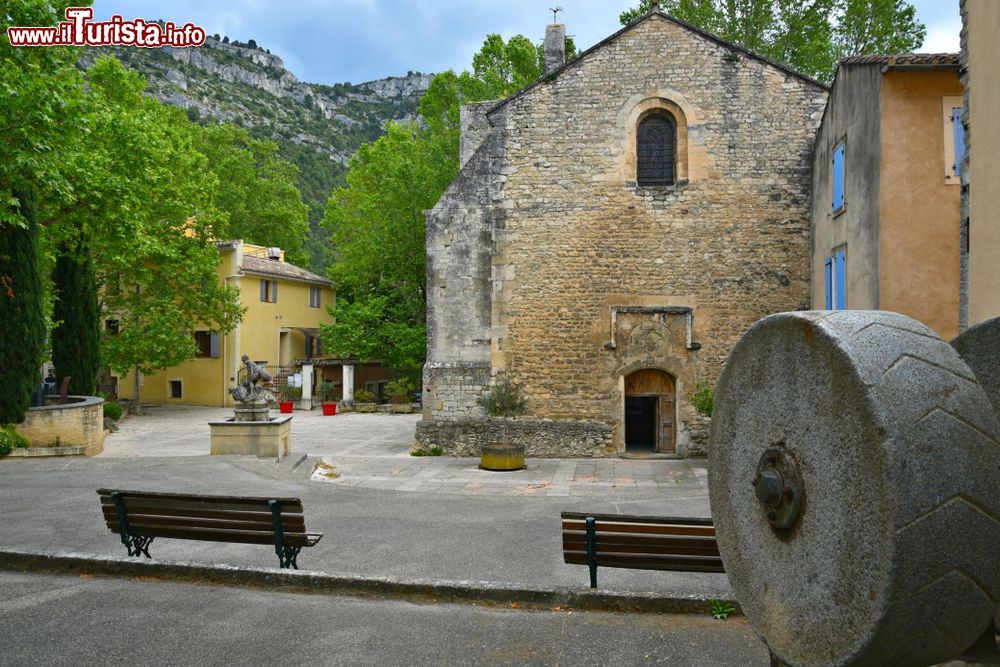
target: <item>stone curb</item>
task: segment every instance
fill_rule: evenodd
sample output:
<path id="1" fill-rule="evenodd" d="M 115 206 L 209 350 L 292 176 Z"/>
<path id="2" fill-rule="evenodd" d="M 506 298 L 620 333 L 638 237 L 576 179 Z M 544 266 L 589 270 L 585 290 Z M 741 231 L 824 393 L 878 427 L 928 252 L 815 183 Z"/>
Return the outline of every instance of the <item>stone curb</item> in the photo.
<path id="1" fill-rule="evenodd" d="M 76 456 L 85 454 L 86 446 L 68 446 L 52 447 L 34 446 L 29 448 L 18 448 L 5 457 L 0 458 L 28 458 L 45 457 Z"/>
<path id="2" fill-rule="evenodd" d="M 662 596 L 651 593 L 614 592 L 605 590 L 547 588 L 531 588 L 514 584 L 479 581 L 400 580 L 389 577 L 371 577 L 310 571 L 126 559 L 78 554 L 37 553 L 13 550 L 0 550 L 0 570 L 53 574 L 63 574 L 152 579 L 167 581 L 208 583 L 289 592 L 405 600 L 416 603 L 476 603 L 527 609 L 548 610 L 558 607 L 563 610 L 688 614 L 710 614 L 710 598 L 699 594 Z M 733 615 L 741 613 L 737 601 L 720 597 L 737 608 Z"/>

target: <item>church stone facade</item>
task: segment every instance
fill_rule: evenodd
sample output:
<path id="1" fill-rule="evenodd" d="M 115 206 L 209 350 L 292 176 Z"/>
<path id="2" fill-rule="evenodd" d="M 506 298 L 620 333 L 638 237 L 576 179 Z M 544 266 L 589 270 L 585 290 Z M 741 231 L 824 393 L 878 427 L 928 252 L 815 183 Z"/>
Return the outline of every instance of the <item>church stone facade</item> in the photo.
<path id="1" fill-rule="evenodd" d="M 499 435 L 477 404 L 498 372 L 511 372 L 529 397 L 529 413 L 510 424 L 509 436 L 525 444 L 528 456 L 600 456 L 636 450 L 693 455 L 705 452 L 707 420 L 692 406 L 692 393 L 701 386 L 713 388 L 727 356 L 742 334 L 761 316 L 809 306 L 809 229 L 811 153 L 828 94 L 825 86 L 654 10 L 509 99 L 462 109 L 462 170 L 427 217 L 428 285 L 428 354 L 424 374 L 424 413 L 417 431 L 418 443 L 458 455 L 473 455 Z"/>

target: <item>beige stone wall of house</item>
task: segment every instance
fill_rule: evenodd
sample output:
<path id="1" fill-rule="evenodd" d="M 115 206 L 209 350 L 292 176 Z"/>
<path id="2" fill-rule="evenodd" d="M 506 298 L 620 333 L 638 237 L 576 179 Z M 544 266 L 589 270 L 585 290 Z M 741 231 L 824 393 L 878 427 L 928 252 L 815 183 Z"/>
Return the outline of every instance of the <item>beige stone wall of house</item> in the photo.
<path id="1" fill-rule="evenodd" d="M 995 164 L 1000 148 L 1000 72 L 997 59 L 997 46 L 1000 42 L 1000 3 L 995 0 L 964 0 L 965 28 L 967 32 L 969 91 L 969 181 L 968 326 L 1000 315 L 1000 175 Z"/>
<path id="2" fill-rule="evenodd" d="M 489 115 L 497 134 L 472 157 L 455 183 L 461 183 L 471 171 L 493 169 L 497 183 L 488 191 L 503 220 L 491 226 L 489 338 L 435 316 L 457 289 L 475 285 L 474 251 L 463 251 L 461 269 L 448 274 L 446 259 L 455 253 L 457 221 L 481 236 L 484 216 L 463 211 L 461 186 L 453 186 L 429 218 L 431 324 L 429 409 L 425 403 L 425 417 L 447 418 L 454 388 L 443 389 L 434 374 L 443 369 L 448 340 L 459 350 L 488 341 L 490 368 L 513 371 L 524 384 L 530 400 L 530 417 L 584 422 L 614 429 L 614 449 L 624 449 L 624 380 L 632 372 L 647 368 L 662 370 L 676 378 L 677 452 L 694 453 L 704 446 L 703 420 L 691 406 L 690 395 L 698 381 L 713 387 L 732 346 L 753 323 L 768 313 L 809 307 L 809 212 L 810 154 L 827 95 L 822 87 L 694 33 L 662 17 L 653 16 L 547 81 L 499 107 Z M 671 186 L 636 186 L 636 124 L 643 114 L 658 108 L 670 112 L 678 122 L 678 183 Z M 468 319 L 482 318 L 482 298 L 468 298 Z"/>
<path id="3" fill-rule="evenodd" d="M 947 340 L 958 335 L 960 253 L 959 244 L 960 186 L 957 180 L 947 177 L 944 171 L 954 163 L 953 154 L 947 155 L 945 132 L 951 133 L 951 119 L 943 113 L 945 98 L 960 101 L 964 89 L 956 71 L 889 71 L 882 75 L 881 96 L 880 225 L 878 240 L 879 266 L 879 309 L 899 312 L 924 322 Z"/>
<path id="4" fill-rule="evenodd" d="M 811 219 L 811 307 L 820 311 L 826 307 L 825 260 L 844 250 L 846 282 L 845 304 L 848 309 L 877 309 L 879 305 L 879 254 L 880 180 L 879 169 L 881 72 L 878 66 L 841 65 L 815 143 L 813 157 Z M 836 148 L 844 145 L 844 206 L 836 212 L 833 208 L 833 155 Z"/>

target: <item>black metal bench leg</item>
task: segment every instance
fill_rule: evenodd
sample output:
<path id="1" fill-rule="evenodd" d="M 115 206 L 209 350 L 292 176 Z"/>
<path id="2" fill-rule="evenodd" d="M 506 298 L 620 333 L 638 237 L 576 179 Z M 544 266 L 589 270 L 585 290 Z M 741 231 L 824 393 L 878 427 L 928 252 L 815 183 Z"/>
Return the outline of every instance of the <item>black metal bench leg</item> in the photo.
<path id="1" fill-rule="evenodd" d="M 148 549 L 149 546 L 155 538 L 133 535 L 122 534 L 121 538 L 123 543 L 127 548 L 129 557 L 137 557 L 144 554 L 147 558 L 151 558 Z"/>
<path id="2" fill-rule="evenodd" d="M 301 550 L 301 547 L 292 547 L 283 545 L 279 554 L 279 562 L 280 568 L 285 569 L 291 568 L 294 569 L 298 569 L 297 564 L 297 556 Z"/>
<path id="3" fill-rule="evenodd" d="M 122 543 L 127 547 L 129 557 L 137 557 L 141 554 L 151 559 L 148 548 L 154 538 L 131 534 L 126 507 L 120 493 L 116 491 L 110 494 L 115 505 L 118 528 Z"/>
<path id="4" fill-rule="evenodd" d="M 597 588 L 597 565 L 596 542 L 596 522 L 594 517 L 586 517 L 587 537 L 587 557 L 590 576 L 590 588 Z"/>

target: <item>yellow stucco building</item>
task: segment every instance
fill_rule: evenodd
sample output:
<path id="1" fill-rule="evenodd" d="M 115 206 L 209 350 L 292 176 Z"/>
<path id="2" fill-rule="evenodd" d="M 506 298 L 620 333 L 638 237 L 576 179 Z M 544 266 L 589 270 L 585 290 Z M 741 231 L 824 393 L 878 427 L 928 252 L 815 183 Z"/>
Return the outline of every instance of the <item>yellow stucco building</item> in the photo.
<path id="1" fill-rule="evenodd" d="M 959 333 L 960 217 L 961 174 L 965 147 L 961 120 L 964 88 L 959 78 L 959 54 L 853 56 L 841 61 L 814 148 L 811 244 L 812 261 L 811 302 L 814 309 L 876 309 L 896 311 L 922 321 L 947 340 Z"/>
<path id="2" fill-rule="evenodd" d="M 334 303 L 335 293 L 329 280 L 284 261 L 284 252 L 277 248 L 266 248 L 237 241 L 217 242 L 220 254 L 217 277 L 226 286 L 239 288 L 241 302 L 246 310 L 240 324 L 229 334 L 220 334 L 207 325 L 202 329 L 191 332 L 199 349 L 197 357 L 175 367 L 139 377 L 141 401 L 149 403 L 224 406 L 233 405 L 227 389 L 235 385 L 243 354 L 258 363 L 291 367 L 298 359 L 323 357 L 316 334 L 320 325 L 333 322 L 328 310 Z M 126 399 L 135 399 L 134 378 L 129 374 L 118 377 L 119 397 Z"/>

